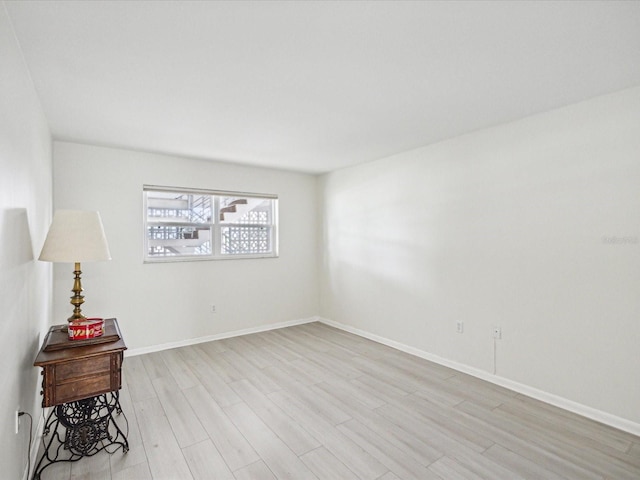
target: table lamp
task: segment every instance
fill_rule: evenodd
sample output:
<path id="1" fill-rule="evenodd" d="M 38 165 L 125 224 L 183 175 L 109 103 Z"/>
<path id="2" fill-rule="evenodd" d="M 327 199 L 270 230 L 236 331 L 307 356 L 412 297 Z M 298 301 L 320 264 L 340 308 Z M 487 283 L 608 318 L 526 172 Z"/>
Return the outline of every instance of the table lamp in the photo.
<path id="1" fill-rule="evenodd" d="M 69 322 L 81 320 L 85 318 L 81 311 L 81 306 L 84 302 L 83 289 L 81 283 L 81 262 L 105 261 L 111 258 L 99 212 L 95 211 L 67 210 L 57 210 L 55 214 L 40 255 L 38 260 L 60 263 L 75 263 L 74 273 L 73 294 L 70 302 L 74 307 L 72 316 L 68 318 Z"/>

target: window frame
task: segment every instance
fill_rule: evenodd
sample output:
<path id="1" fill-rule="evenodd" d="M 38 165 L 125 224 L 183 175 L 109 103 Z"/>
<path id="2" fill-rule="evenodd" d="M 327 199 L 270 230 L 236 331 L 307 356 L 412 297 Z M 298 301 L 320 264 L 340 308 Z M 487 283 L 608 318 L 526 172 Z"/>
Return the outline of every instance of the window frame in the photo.
<path id="1" fill-rule="evenodd" d="M 220 190 L 152 185 L 145 184 L 142 189 L 143 203 L 143 226 L 142 230 L 143 238 L 143 263 L 166 263 L 200 261 L 246 259 L 279 258 L 279 238 L 278 195 L 274 194 L 255 193 Z M 211 195 L 212 219 L 210 223 L 202 223 L 198 225 L 210 227 L 211 234 L 211 254 L 193 255 L 174 255 L 153 257 L 149 255 L 148 192 L 156 192 L 173 193 L 177 195 Z M 259 224 L 221 223 L 220 218 L 220 200 L 223 197 L 251 198 L 271 201 L 271 223 L 266 225 L 270 230 L 271 252 L 265 253 L 235 254 L 221 253 L 222 237 L 222 228 L 226 226 L 255 226 Z M 177 221 L 171 223 L 187 225 L 197 225 L 194 222 L 181 222 Z M 258 226 L 265 227 L 263 223 Z"/>

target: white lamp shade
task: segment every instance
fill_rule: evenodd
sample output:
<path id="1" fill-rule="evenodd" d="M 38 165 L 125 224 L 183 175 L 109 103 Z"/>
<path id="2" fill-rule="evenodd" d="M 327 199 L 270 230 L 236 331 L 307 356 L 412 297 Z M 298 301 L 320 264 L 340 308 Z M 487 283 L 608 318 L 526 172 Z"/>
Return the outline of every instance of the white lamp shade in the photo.
<path id="1" fill-rule="evenodd" d="M 103 261 L 110 260 L 111 258 L 99 212 L 95 211 L 67 210 L 57 210 L 55 214 L 39 258 L 42 261 L 75 263 L 80 262 Z"/>

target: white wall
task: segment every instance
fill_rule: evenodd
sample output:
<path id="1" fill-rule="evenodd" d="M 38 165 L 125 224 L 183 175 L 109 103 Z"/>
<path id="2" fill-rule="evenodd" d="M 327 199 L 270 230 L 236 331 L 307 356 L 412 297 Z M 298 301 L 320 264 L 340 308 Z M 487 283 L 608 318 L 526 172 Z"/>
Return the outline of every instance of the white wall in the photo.
<path id="1" fill-rule="evenodd" d="M 54 142 L 54 205 L 56 209 L 67 208 L 98 210 L 101 214 L 113 259 L 108 262 L 83 264 L 84 312 L 87 316 L 117 317 L 129 348 L 137 349 L 182 341 L 315 316 L 318 312 L 316 183 L 314 176 L 200 160 L 61 142 Z M 142 185 L 146 184 L 279 194 L 280 258 L 206 261 L 156 264 L 143 264 Z M 72 265 L 56 265 L 54 269 L 54 318 L 63 322 L 73 310 L 68 301 L 72 284 Z M 217 314 L 210 313 L 210 304 L 216 304 Z"/>
<path id="2" fill-rule="evenodd" d="M 321 316 L 491 375 L 508 379 L 630 422 L 640 427 L 640 206 L 640 88 L 635 88 L 486 130 L 324 176 L 319 188 L 324 216 L 321 236 L 324 247 L 321 269 Z M 492 325 L 501 325 L 504 338 L 496 342 L 495 366 Z M 456 334 L 456 321 L 464 321 L 464 334 Z"/>
<path id="3" fill-rule="evenodd" d="M 0 351 L 2 355 L 0 381 L 0 478 L 20 479 L 25 474 L 29 434 L 27 417 L 21 417 L 19 435 L 14 434 L 14 413 L 17 407 L 31 414 L 37 423 L 40 414 L 39 375 L 33 363 L 39 348 L 41 332 L 46 332 L 51 314 L 51 265 L 33 259 L 38 255 L 51 219 L 51 136 L 5 9 L 4 2 L 0 2 L 0 136 L 0 313 Z"/>

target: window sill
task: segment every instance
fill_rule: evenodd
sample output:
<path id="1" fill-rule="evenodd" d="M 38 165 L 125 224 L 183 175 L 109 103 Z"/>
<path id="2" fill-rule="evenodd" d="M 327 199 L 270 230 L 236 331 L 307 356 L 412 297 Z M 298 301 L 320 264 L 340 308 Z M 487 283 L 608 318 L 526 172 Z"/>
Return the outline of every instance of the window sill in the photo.
<path id="1" fill-rule="evenodd" d="M 251 254 L 247 255 L 229 255 L 213 257 L 212 256 L 192 257 L 167 257 L 155 259 L 144 259 L 142 264 L 172 263 L 190 262 L 213 261 L 219 261 L 251 259 L 262 259 L 279 258 L 279 255 L 275 254 Z"/>

